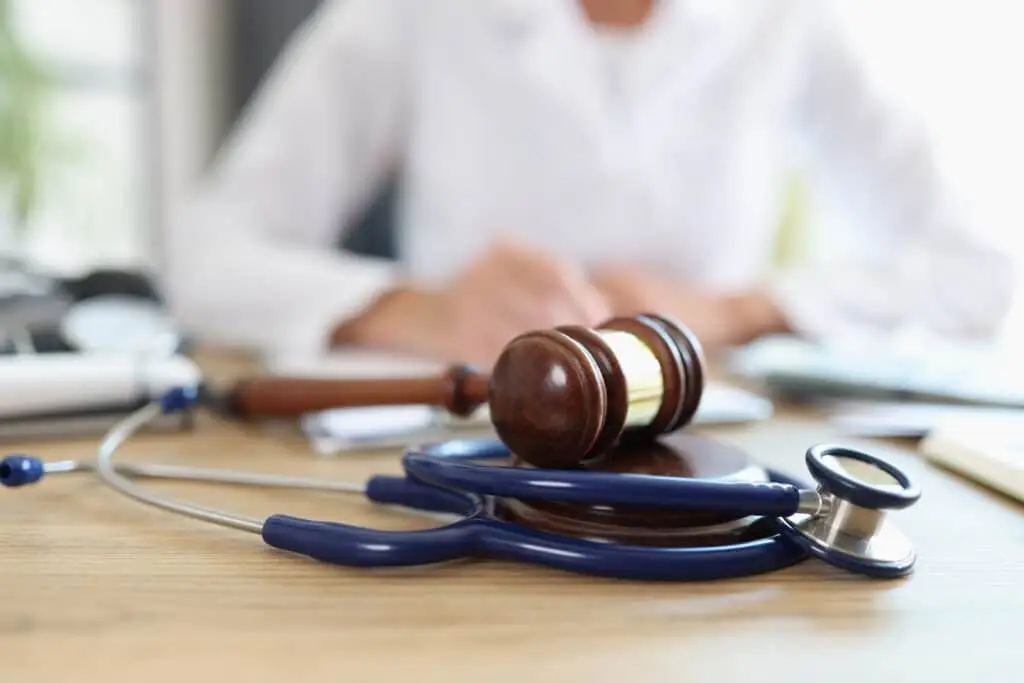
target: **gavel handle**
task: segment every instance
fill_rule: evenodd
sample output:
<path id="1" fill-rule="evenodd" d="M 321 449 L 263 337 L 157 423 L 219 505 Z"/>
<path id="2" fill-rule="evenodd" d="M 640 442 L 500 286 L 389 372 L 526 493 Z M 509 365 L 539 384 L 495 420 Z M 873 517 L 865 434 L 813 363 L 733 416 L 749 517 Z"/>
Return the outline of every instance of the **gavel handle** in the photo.
<path id="1" fill-rule="evenodd" d="M 238 380 L 223 399 L 230 414 L 240 418 L 294 418 L 307 413 L 346 407 L 361 407 L 383 405 L 428 405 L 440 407 L 457 416 L 466 417 L 487 401 L 489 378 L 463 366 L 457 366 L 435 377 L 371 379 L 320 379 L 277 376 L 256 376 Z"/>

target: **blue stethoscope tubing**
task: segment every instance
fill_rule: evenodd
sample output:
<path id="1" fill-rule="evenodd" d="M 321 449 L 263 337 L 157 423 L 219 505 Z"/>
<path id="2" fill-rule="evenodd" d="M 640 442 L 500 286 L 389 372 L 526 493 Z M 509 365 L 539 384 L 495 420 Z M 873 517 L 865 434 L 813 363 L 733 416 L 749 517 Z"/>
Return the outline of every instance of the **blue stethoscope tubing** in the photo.
<path id="1" fill-rule="evenodd" d="M 93 463 L 45 463 L 34 457 L 12 455 L 0 462 L 0 485 L 16 487 L 36 482 L 48 473 L 93 470 L 112 488 L 140 502 L 205 521 L 260 535 L 266 545 L 328 563 L 353 567 L 415 567 L 471 558 L 495 558 L 535 564 L 577 573 L 633 580 L 694 581 L 748 576 L 781 569 L 822 553 L 790 531 L 785 521 L 802 510 L 802 494 L 809 491 L 806 485 L 777 471 L 768 471 L 771 481 L 759 484 L 703 481 L 643 475 L 553 471 L 485 465 L 475 461 L 507 458 L 510 454 L 505 445 L 492 439 L 449 441 L 410 448 L 401 458 L 405 477 L 373 476 L 363 485 L 229 471 L 113 462 L 113 457 L 128 438 L 155 416 L 187 409 L 198 399 L 194 392 L 182 388 L 132 414 L 106 434 Z M 667 547 L 623 544 L 553 534 L 500 518 L 495 509 L 502 498 L 618 505 L 660 506 L 761 516 L 776 526 L 768 536 L 714 547 Z M 309 520 L 278 514 L 262 519 L 246 517 L 159 495 L 129 480 L 131 476 L 362 493 L 372 502 L 459 517 L 457 521 L 432 529 L 412 531 L 379 530 L 335 522 Z M 920 495 L 901 471 L 871 456 L 852 453 L 891 473 L 904 488 L 899 492 L 866 488 L 825 470 L 819 463 L 823 452 L 808 451 L 808 463 L 820 485 L 841 491 L 869 507 L 906 507 Z M 906 574 L 910 565 L 843 559 L 846 568 L 869 576 L 888 577 Z"/>
<path id="2" fill-rule="evenodd" d="M 507 468 L 474 466 L 471 461 L 505 458 L 510 454 L 501 442 L 483 440 L 444 442 L 410 449 L 402 458 L 407 477 L 375 476 L 368 481 L 365 494 L 373 502 L 461 516 L 461 520 L 435 529 L 407 532 L 379 531 L 332 522 L 317 522 L 281 515 L 270 516 L 263 524 L 261 536 L 269 546 L 337 564 L 366 567 L 397 567 L 433 564 L 473 557 L 500 559 L 537 564 L 577 573 L 638 580 L 689 581 L 729 578 L 769 572 L 789 566 L 809 557 L 800 547 L 789 542 L 780 533 L 747 542 L 711 547 L 662 548 L 580 539 L 540 531 L 495 517 L 492 498 L 484 493 L 452 490 L 418 478 L 417 471 L 440 463 L 489 471 Z M 773 472 L 778 481 L 795 487 L 799 483 Z"/>

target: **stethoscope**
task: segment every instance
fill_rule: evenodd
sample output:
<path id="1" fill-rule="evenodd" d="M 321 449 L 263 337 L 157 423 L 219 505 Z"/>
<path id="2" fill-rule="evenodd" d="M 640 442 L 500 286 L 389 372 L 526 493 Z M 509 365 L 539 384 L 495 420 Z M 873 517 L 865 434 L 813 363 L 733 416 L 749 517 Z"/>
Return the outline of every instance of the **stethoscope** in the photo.
<path id="1" fill-rule="evenodd" d="M 898 577 L 911 573 L 917 558 L 912 544 L 891 522 L 886 512 L 911 506 L 920 498 L 920 490 L 903 471 L 884 459 L 853 448 L 817 445 L 806 452 L 806 465 L 817 486 L 813 488 L 773 470 L 767 482 L 714 481 L 646 475 L 496 466 L 493 461 L 510 457 L 509 449 L 500 439 L 456 440 L 409 448 L 402 456 L 403 477 L 377 476 L 359 484 L 199 468 L 118 463 L 113 459 L 125 442 L 158 416 L 188 410 L 199 402 L 199 391 L 182 387 L 132 413 L 104 435 L 94 462 L 70 461 L 46 463 L 32 456 L 14 455 L 0 461 L 0 483 L 9 488 L 32 484 L 49 474 L 92 471 L 112 489 L 136 501 L 203 521 L 259 535 L 268 546 L 330 563 L 352 567 L 404 567 L 428 565 L 466 558 L 495 558 L 535 564 L 589 575 L 644 580 L 706 580 L 752 575 L 784 568 L 813 556 L 849 572 L 877 578 Z M 774 525 L 770 533 L 757 539 L 710 547 L 658 547 L 555 534 L 511 521 L 502 514 L 502 505 L 513 500 L 636 506 L 713 511 L 760 516 Z M 420 531 L 386 531 L 275 514 L 264 519 L 248 517 L 160 495 L 133 481 L 137 478 L 174 479 L 240 485 L 359 493 L 376 503 L 459 517 L 447 525 Z M 887 480 L 882 484 L 855 473 L 854 463 Z"/>

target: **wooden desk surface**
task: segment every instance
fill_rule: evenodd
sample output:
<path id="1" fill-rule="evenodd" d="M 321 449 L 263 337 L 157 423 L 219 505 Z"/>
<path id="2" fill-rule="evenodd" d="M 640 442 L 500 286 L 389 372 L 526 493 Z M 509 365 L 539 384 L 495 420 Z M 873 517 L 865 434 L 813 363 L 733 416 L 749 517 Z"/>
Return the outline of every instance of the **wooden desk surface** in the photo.
<path id="1" fill-rule="evenodd" d="M 38 487 L 0 493 L 0 681 L 246 681 L 324 680 L 337 681 L 479 680 L 624 681 L 906 681 L 1021 680 L 1024 663 L 1020 634 L 1024 619 L 1024 520 L 1021 507 L 934 468 L 904 449 L 895 458 L 921 481 L 925 494 L 917 507 L 899 515 L 900 526 L 917 543 L 919 570 L 907 580 L 877 582 L 855 578 L 813 560 L 771 575 L 701 584 L 652 584 L 596 579 L 496 561 L 467 562 L 421 572 L 371 572 L 326 566 L 269 549 L 255 536 L 214 527 L 138 505 L 111 492 L 87 474 L 52 478 Z M 371 473 L 399 470 L 393 453 L 325 457 L 313 455 L 297 436 L 201 421 L 195 434 L 142 436 L 125 453 L 126 458 L 361 480 Z M 281 512 L 396 529 L 423 527 L 423 521 L 398 511 L 375 509 L 361 498 L 162 483 L 160 489 L 257 515 Z M 709 431 L 753 450 L 767 463 L 801 473 L 804 448 L 833 436 L 821 422 L 785 410 L 770 423 Z M 33 451 L 52 459 L 88 456 L 92 441 L 31 444 Z"/>

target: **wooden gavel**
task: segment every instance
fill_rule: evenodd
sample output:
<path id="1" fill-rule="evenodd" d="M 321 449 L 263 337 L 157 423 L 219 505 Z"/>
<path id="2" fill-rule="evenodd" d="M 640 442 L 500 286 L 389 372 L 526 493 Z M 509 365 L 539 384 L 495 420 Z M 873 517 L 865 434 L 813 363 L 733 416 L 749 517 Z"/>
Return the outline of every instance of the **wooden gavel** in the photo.
<path id="1" fill-rule="evenodd" d="M 680 324 L 662 316 L 645 314 L 630 318 L 615 318 L 594 329 L 572 326 L 529 332 L 512 339 L 504 348 L 489 376 L 465 366 L 455 366 L 437 377 L 367 380 L 304 379 L 268 376 L 239 380 L 225 396 L 225 408 L 239 418 L 288 417 L 334 408 L 379 405 L 432 405 L 458 416 L 467 416 L 486 403 L 497 435 L 517 458 L 539 468 L 568 468 L 607 452 L 623 437 L 653 438 L 685 427 L 694 417 L 704 391 L 705 369 L 702 348 L 694 335 Z"/>

